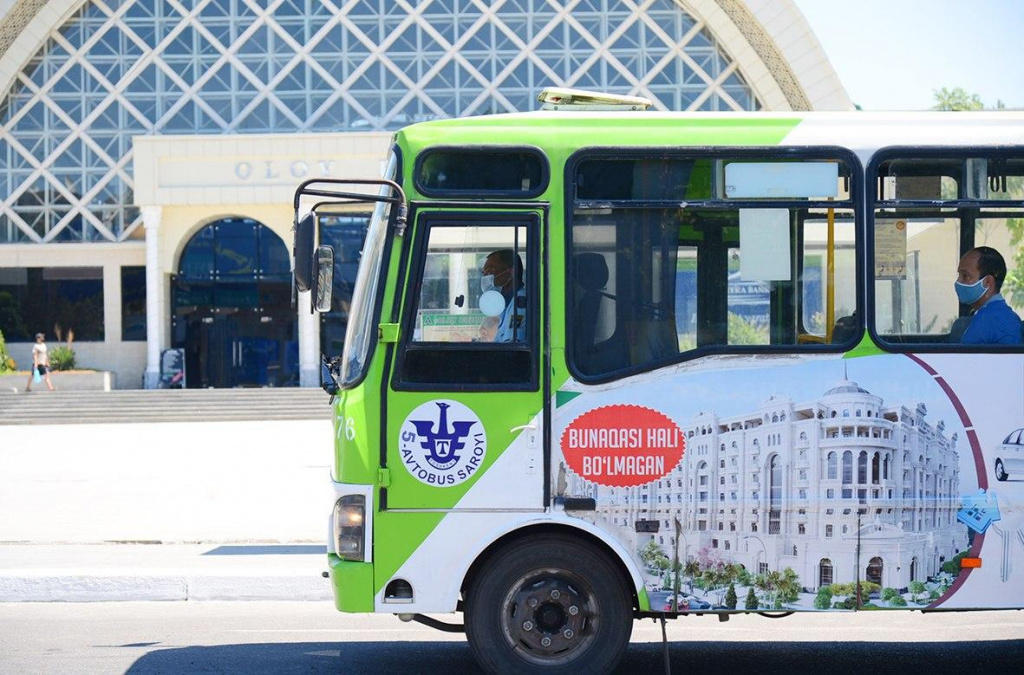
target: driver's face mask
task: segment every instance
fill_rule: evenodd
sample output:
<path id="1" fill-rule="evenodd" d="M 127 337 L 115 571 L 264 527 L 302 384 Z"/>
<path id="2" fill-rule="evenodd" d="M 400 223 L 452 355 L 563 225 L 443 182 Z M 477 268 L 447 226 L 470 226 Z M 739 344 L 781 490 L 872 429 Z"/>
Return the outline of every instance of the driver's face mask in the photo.
<path id="1" fill-rule="evenodd" d="M 499 277 L 505 277 L 507 273 L 511 273 L 511 269 L 502 272 L 496 275 L 492 274 L 487 274 L 481 273 L 480 282 L 480 288 L 482 293 L 485 293 L 490 290 L 498 290 L 496 279 Z"/>
<path id="2" fill-rule="evenodd" d="M 495 289 L 495 283 L 494 285 L 495 276 L 491 274 L 482 274 L 480 278 L 480 289 L 482 293 Z"/>

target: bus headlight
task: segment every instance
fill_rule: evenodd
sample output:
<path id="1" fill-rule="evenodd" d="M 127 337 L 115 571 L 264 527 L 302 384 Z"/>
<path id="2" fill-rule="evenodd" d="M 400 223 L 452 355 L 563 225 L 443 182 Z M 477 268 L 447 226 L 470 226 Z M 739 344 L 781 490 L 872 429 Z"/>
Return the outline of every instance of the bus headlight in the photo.
<path id="1" fill-rule="evenodd" d="M 335 551 L 340 558 L 352 561 L 364 561 L 365 557 L 364 545 L 365 537 L 365 509 L 366 499 L 364 495 L 346 495 L 338 499 L 334 507 L 333 521 Z"/>

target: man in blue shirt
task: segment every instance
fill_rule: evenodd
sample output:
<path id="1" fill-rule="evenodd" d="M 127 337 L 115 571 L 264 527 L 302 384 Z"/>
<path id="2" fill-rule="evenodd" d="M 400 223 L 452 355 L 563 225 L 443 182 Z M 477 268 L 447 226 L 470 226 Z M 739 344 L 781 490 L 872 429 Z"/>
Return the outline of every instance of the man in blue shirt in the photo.
<path id="1" fill-rule="evenodd" d="M 503 310 L 495 319 L 493 327 L 494 333 L 492 340 L 499 343 L 526 343 L 526 291 L 524 287 L 524 275 L 522 259 L 511 249 L 500 249 L 488 255 L 481 270 L 481 290 L 486 293 L 489 289 L 499 291 L 504 298 L 505 306 Z"/>
<path id="2" fill-rule="evenodd" d="M 991 247 L 981 246 L 970 250 L 961 257 L 958 267 L 958 277 L 955 288 L 960 303 L 971 307 L 970 323 L 959 340 L 963 344 L 1021 344 L 1022 338 L 1021 320 L 1007 304 L 1000 292 L 1007 270 L 1005 262 L 1000 253 Z"/>

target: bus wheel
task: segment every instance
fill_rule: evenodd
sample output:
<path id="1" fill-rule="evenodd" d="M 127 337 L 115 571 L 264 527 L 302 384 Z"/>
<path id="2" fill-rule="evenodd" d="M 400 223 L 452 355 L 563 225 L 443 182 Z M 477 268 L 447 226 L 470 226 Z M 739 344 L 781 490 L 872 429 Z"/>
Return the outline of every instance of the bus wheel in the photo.
<path id="1" fill-rule="evenodd" d="M 995 475 L 998 481 L 1006 481 L 1009 476 L 1005 470 L 1004 465 L 1001 459 L 997 459 L 995 465 Z"/>
<path id="2" fill-rule="evenodd" d="M 628 644 L 632 627 L 632 604 L 622 577 L 605 555 L 586 543 L 546 535 L 527 542 L 521 541 L 499 552 L 489 561 L 468 590 L 465 611 L 467 639 L 477 660 L 488 672 L 599 673 L 610 672 L 621 658 Z"/>

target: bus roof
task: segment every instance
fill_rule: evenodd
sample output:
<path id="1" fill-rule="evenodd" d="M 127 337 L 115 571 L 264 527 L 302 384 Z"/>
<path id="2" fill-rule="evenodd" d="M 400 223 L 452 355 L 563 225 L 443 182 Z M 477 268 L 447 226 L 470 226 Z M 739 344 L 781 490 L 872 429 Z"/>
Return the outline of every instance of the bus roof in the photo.
<path id="1" fill-rule="evenodd" d="M 528 145 L 542 147 L 549 155 L 568 154 L 583 147 L 631 146 L 841 146 L 856 152 L 864 162 L 878 149 L 889 146 L 995 146 L 1024 145 L 1024 111 L 940 112 L 781 112 L 759 113 L 730 112 L 714 113 L 662 112 L 596 112 L 562 110 L 493 115 L 432 121 L 411 125 L 398 132 L 399 143 L 415 151 L 434 145 Z"/>

